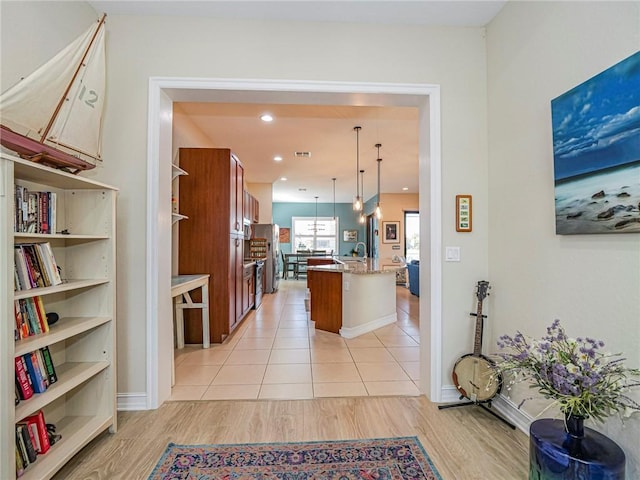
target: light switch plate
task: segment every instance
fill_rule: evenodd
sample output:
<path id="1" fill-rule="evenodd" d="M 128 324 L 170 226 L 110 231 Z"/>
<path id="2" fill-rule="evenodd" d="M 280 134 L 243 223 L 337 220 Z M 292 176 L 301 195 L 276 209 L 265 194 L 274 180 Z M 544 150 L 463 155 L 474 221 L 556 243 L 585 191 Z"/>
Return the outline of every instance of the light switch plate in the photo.
<path id="1" fill-rule="evenodd" d="M 460 262 L 460 247 L 447 246 L 446 248 L 445 246 L 445 261 L 450 262 Z"/>

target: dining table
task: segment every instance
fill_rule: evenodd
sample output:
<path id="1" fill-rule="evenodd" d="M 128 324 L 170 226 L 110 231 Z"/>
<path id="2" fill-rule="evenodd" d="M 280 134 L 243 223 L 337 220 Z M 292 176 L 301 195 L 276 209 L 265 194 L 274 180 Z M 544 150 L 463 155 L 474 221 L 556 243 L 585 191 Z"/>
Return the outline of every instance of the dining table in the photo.
<path id="1" fill-rule="evenodd" d="M 289 265 L 294 265 L 293 272 L 294 279 L 298 279 L 300 274 L 306 274 L 307 259 L 310 257 L 330 257 L 331 255 L 325 251 L 319 252 L 307 251 L 309 252 L 284 253 L 284 258 L 283 273 L 285 280 L 287 274 Z"/>

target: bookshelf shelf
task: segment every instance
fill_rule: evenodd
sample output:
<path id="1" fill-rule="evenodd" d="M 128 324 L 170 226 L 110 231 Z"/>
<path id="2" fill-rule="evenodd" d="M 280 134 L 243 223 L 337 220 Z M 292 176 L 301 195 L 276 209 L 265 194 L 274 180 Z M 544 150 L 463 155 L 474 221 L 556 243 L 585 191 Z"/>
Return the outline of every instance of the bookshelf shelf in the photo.
<path id="1" fill-rule="evenodd" d="M 116 431 L 116 385 L 115 218 L 117 189 L 106 184 L 27 161 L 1 151 L 0 156 L 0 269 L 0 291 L 6 292 L 2 303 L 4 323 L 0 336 L 0 426 L 0 479 L 16 478 L 15 445 L 15 423 L 42 410 L 46 422 L 55 424 L 62 437 L 47 453 L 38 455 L 36 461 L 27 466 L 21 479 L 49 479 L 74 455 L 104 430 Z M 64 283 L 57 285 L 15 291 L 14 244 L 49 243 Z M 15 359 L 46 347 L 49 351 L 58 379 L 45 390 L 15 404 L 10 381 L 14 378 Z M 14 302 L 39 297 L 46 313 L 56 312 L 60 319 L 45 332 L 14 340 L 15 321 Z M 49 223 L 57 233 L 14 232 L 25 218 L 26 204 L 16 201 L 17 191 L 33 193 L 44 192 L 55 200 L 47 210 L 47 203 L 36 203 L 39 209 L 35 231 L 54 230 L 44 228 L 45 212 L 49 213 Z"/>
<path id="2" fill-rule="evenodd" d="M 61 434 L 61 440 L 52 446 L 50 450 L 46 454 L 49 463 L 64 465 L 68 461 L 88 442 L 110 426 L 114 421 L 112 416 L 98 416 L 94 417 L 84 416 L 68 416 L 59 420 L 57 424 L 57 433 Z M 46 464 L 41 464 L 39 459 L 26 470 L 24 475 L 19 479 L 24 480 L 38 480 L 50 477 L 50 474 Z"/>

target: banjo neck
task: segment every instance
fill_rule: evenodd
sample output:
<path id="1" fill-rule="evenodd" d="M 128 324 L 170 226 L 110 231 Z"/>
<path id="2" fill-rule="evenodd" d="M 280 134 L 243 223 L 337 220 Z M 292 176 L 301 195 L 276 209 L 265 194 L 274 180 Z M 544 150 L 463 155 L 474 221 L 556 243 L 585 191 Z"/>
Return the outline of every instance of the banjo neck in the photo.
<path id="1" fill-rule="evenodd" d="M 479 281 L 477 287 L 477 309 L 475 314 L 476 318 L 476 322 L 474 343 L 473 356 L 480 356 L 482 353 L 483 325 L 484 317 L 482 313 L 484 298 L 488 295 L 487 291 L 489 287 L 487 281 Z"/>

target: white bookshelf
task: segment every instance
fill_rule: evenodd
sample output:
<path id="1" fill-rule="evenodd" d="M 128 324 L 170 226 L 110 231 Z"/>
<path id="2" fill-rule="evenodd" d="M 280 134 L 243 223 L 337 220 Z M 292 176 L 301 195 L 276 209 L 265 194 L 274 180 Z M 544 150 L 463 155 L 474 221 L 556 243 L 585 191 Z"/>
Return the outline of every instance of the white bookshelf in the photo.
<path id="1" fill-rule="evenodd" d="M 0 249 L 2 253 L 0 282 L 4 322 L 0 342 L 0 392 L 0 479 L 15 479 L 15 423 L 42 409 L 47 423 L 55 423 L 62 438 L 25 470 L 22 480 L 49 479 L 74 455 L 100 433 L 108 429 L 114 433 L 117 427 L 116 412 L 115 232 L 116 188 L 93 180 L 46 167 L 4 153 L 0 153 Z M 14 243 L 50 242 L 63 279 L 62 285 L 14 291 Z M 57 193 L 57 231 L 66 233 L 46 234 L 14 233 L 14 191 L 16 182 L 36 191 L 51 191 Z M 46 391 L 14 405 L 14 358 L 45 346 L 50 349 L 58 378 Z M 14 300 L 38 296 L 42 298 L 46 312 L 57 312 L 60 318 L 46 333 L 14 341 Z"/>

